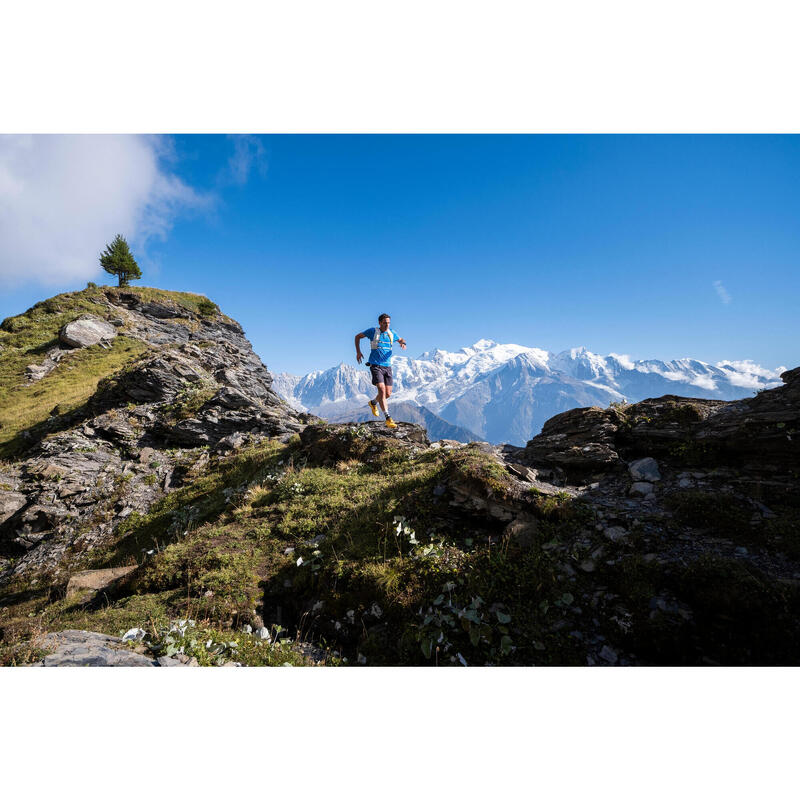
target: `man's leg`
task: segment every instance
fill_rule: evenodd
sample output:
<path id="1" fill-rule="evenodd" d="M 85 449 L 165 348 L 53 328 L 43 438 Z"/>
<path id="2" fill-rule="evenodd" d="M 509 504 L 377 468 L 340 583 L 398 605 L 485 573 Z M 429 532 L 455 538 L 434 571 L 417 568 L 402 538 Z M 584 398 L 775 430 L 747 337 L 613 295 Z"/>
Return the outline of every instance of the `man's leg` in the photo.
<path id="1" fill-rule="evenodd" d="M 386 386 L 382 383 L 377 384 L 378 392 L 376 399 L 376 401 L 384 413 L 384 415 L 388 415 L 386 400 Z"/>
<path id="2" fill-rule="evenodd" d="M 389 368 L 385 377 L 384 391 L 385 393 L 384 405 L 382 406 L 384 413 L 387 418 L 390 416 L 388 412 L 388 398 L 391 396 L 393 387 L 392 384 L 392 379 L 391 368 Z"/>

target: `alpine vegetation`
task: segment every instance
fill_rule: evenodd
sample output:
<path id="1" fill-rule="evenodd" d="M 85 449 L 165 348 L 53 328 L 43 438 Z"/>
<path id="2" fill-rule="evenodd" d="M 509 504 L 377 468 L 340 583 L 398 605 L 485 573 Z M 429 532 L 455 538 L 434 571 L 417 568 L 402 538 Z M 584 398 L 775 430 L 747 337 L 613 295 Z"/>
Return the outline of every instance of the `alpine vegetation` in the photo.
<path id="1" fill-rule="evenodd" d="M 733 365 L 712 367 L 696 362 L 632 362 L 580 352 L 558 354 L 484 341 L 455 354 L 438 351 L 397 362 L 407 397 L 475 436 L 497 438 L 502 427 L 491 411 L 516 385 L 520 400 L 507 415 L 526 421 L 514 430 L 518 444 L 431 438 L 420 423 L 375 419 L 328 422 L 296 406 L 347 395 L 347 383 L 295 382 L 290 405 L 236 323 L 204 296 L 144 287 L 90 287 L 52 297 L 0 323 L 0 665 L 264 666 L 711 665 L 798 664 L 800 657 L 800 367 L 775 376 Z M 560 395 L 567 407 L 542 422 L 543 399 Z M 674 390 L 633 402 L 635 383 Z M 738 386 L 739 400 L 707 396 Z M 542 429 L 525 440 L 524 429 Z"/>

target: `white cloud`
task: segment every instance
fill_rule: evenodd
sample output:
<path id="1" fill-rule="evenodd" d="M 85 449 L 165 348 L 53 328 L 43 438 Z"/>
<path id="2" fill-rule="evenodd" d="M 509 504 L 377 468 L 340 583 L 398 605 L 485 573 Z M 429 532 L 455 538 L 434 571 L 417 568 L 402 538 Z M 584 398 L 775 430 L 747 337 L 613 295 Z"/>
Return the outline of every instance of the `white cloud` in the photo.
<path id="1" fill-rule="evenodd" d="M 732 385 L 747 388 L 760 388 L 764 386 L 764 382 L 757 377 L 752 375 L 746 374 L 730 373 L 728 380 Z"/>
<path id="2" fill-rule="evenodd" d="M 726 369 L 726 375 L 731 385 L 747 388 L 756 389 L 771 385 L 781 385 L 780 374 L 786 370 L 786 366 L 781 366 L 774 370 L 770 370 L 754 363 L 750 360 L 744 360 L 734 361 L 727 360 L 718 362 L 716 366 L 723 369 L 727 367 L 733 370 Z"/>
<path id="3" fill-rule="evenodd" d="M 169 171 L 169 141 L 161 137 L 136 135 L 0 135 L 0 285 L 17 286 L 26 283 L 53 285 L 95 278 L 102 273 L 98 262 L 99 254 L 116 233 L 124 234 L 133 247 L 144 248 L 149 238 L 165 238 L 179 213 L 210 206 L 211 197 L 197 191 Z"/>
<path id="4" fill-rule="evenodd" d="M 690 384 L 709 390 L 716 390 L 716 383 L 710 375 L 699 375 L 690 381 Z"/>
<path id="5" fill-rule="evenodd" d="M 256 169 L 262 177 L 266 175 L 267 169 L 267 163 L 266 152 L 260 137 L 253 135 L 232 135 L 230 138 L 234 141 L 234 151 L 228 161 L 226 169 L 222 173 L 219 180 L 223 183 L 232 183 L 236 185 L 242 185 L 246 183 L 252 170 Z"/>
<path id="6" fill-rule="evenodd" d="M 629 355 L 613 353 L 608 354 L 615 359 L 622 367 L 629 370 L 632 370 L 636 367 L 633 361 Z"/>
<path id="7" fill-rule="evenodd" d="M 721 281 L 717 280 L 713 284 L 716 291 L 722 303 L 726 305 L 730 303 L 732 298 L 726 289 L 723 285 Z"/>

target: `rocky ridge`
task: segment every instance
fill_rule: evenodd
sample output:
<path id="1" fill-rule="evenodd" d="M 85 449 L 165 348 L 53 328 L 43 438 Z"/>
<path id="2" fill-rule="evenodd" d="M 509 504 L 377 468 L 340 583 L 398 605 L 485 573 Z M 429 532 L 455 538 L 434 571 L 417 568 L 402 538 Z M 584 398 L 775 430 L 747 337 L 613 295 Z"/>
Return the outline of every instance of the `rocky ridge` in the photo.
<path id="1" fill-rule="evenodd" d="M 107 289 L 90 295 L 97 315 L 85 314 L 60 329 L 58 345 L 47 352 L 45 375 L 64 368 L 73 349 L 105 344 L 119 334 L 147 345 L 144 354 L 120 372 L 105 378 L 81 407 L 65 414 L 54 413 L 35 431 L 22 431 L 23 456 L 0 466 L 0 585 L 28 572 L 64 569 L 67 557 L 98 547 L 131 512 L 145 513 L 154 501 L 189 477 L 217 454 L 242 446 L 246 442 L 273 437 L 284 440 L 297 433 L 310 418 L 289 408 L 273 391 L 271 376 L 248 342 L 240 325 L 209 304 L 200 313 L 162 292 L 155 300 L 136 290 Z M 41 364 L 26 371 L 40 379 Z"/>

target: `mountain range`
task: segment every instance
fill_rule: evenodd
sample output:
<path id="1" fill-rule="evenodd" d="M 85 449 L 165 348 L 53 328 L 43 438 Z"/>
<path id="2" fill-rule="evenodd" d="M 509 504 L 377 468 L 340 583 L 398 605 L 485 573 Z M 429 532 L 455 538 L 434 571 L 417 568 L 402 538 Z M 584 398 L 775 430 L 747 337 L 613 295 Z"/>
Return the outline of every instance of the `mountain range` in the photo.
<path id="1" fill-rule="evenodd" d="M 690 358 L 671 360 L 635 360 L 620 354 L 599 355 L 579 346 L 555 354 L 542 349 L 482 339 L 453 353 L 439 348 L 416 357 L 393 356 L 394 392 L 389 403 L 399 420 L 418 407 L 417 417 L 406 420 L 426 425 L 433 438 L 473 439 L 522 445 L 541 431 L 543 423 L 555 414 L 578 407 L 593 406 L 607 407 L 612 402 L 631 403 L 667 394 L 706 399 L 737 400 L 780 384 L 779 374 L 786 368 L 768 369 L 747 360 L 722 361 L 714 365 Z M 294 408 L 333 421 L 370 419 L 366 403 L 374 394 L 367 368 L 341 363 L 337 366 L 299 376 L 286 373 L 275 374 L 273 388 Z"/>

